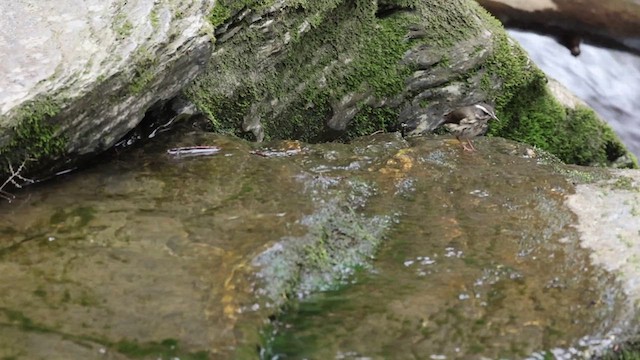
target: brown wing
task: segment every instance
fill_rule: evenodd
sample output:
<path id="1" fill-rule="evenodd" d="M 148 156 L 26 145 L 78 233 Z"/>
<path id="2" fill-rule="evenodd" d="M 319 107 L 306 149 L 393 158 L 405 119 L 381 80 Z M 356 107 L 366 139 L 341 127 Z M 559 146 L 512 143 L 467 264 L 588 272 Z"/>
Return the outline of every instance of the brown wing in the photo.
<path id="1" fill-rule="evenodd" d="M 467 111 L 466 111 L 462 109 L 457 109 L 448 113 L 443 116 L 444 120 L 443 124 L 451 123 L 456 124 L 460 124 L 460 122 L 468 117 Z"/>

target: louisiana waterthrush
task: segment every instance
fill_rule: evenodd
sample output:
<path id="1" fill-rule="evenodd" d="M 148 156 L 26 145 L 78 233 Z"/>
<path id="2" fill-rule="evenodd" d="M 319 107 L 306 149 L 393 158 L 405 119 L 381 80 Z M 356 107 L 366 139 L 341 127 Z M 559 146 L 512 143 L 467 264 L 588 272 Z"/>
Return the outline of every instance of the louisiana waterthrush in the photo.
<path id="1" fill-rule="evenodd" d="M 478 103 L 478 104 L 462 107 L 445 114 L 444 117 L 443 126 L 457 138 L 465 151 L 476 151 L 471 139 L 477 136 L 482 135 L 488 130 L 488 121 L 492 119 L 499 120 L 496 116 L 493 107 L 485 103 Z"/>

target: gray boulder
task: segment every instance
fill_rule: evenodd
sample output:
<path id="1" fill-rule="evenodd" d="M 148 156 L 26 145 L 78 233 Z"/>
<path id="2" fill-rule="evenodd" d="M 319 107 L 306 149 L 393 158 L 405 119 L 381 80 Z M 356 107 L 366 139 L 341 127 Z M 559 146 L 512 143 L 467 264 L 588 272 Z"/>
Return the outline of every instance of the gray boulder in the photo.
<path id="1" fill-rule="evenodd" d="M 65 162 L 73 162 L 80 157 L 93 155 L 110 147 L 140 122 L 146 111 L 154 105 L 174 98 L 182 88 L 192 80 L 204 65 L 210 54 L 212 28 L 206 18 L 213 4 L 212 0 L 188 2 L 170 2 L 153 0 L 105 1 L 79 1 L 1 2 L 0 11 L 3 15 L 0 25 L 0 53 L 4 54 L 0 73 L 0 156 L 9 162 L 19 163 L 26 159 L 37 161 L 44 160 L 41 165 L 56 165 L 63 168 Z"/>

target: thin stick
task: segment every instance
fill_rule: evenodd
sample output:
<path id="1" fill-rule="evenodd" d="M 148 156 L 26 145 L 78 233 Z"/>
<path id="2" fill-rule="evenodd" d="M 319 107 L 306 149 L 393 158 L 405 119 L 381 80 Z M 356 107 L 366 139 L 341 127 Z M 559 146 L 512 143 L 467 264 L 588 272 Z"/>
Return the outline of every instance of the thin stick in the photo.
<path id="1" fill-rule="evenodd" d="M 11 184 L 17 188 L 22 188 L 22 186 L 27 184 L 35 182 L 31 179 L 26 178 L 19 174 L 24 170 L 26 164 L 29 159 L 25 159 L 18 168 L 17 170 L 14 170 L 13 166 L 10 161 L 7 161 L 10 173 L 10 175 L 0 186 L 0 198 L 5 198 L 10 204 L 16 196 L 4 190 L 5 187 L 9 184 Z M 17 179 L 23 182 L 21 183 L 15 180 Z"/>

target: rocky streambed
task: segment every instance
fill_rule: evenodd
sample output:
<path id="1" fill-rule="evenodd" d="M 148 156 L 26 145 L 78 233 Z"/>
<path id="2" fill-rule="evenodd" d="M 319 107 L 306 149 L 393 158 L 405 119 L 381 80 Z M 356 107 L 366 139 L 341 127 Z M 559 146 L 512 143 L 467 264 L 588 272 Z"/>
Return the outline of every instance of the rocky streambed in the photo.
<path id="1" fill-rule="evenodd" d="M 20 192 L 14 202 L 0 205 L 0 357 L 22 359 L 80 358 L 87 359 L 178 358 L 182 359 L 283 357 L 294 358 L 521 358 L 541 356 L 546 352 L 582 358 L 636 333 L 636 315 L 640 195 L 638 171 L 619 172 L 563 165 L 537 149 L 498 138 L 478 139 L 478 153 L 466 153 L 449 137 L 421 137 L 405 139 L 396 134 L 382 134 L 357 139 L 350 144 L 310 145 L 293 141 L 254 145 L 239 139 L 195 131 L 182 131 L 112 158 L 90 168 Z M 166 150 L 194 144 L 220 149 L 206 156 L 188 156 Z"/>

